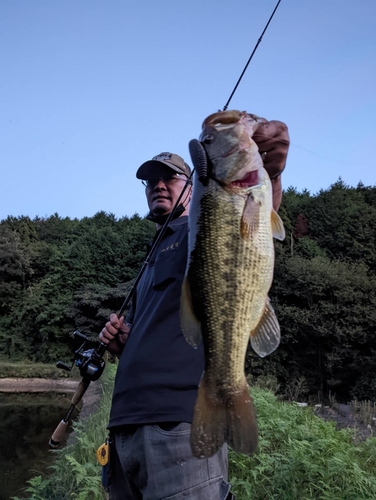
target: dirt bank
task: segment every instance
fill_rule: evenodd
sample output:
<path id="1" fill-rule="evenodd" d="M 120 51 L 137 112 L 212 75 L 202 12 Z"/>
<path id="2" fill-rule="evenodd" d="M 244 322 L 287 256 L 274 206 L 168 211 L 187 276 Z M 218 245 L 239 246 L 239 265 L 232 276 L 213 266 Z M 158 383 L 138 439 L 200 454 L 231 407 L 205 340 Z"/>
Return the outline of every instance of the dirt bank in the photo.
<path id="1" fill-rule="evenodd" d="M 364 423 L 359 416 L 354 411 L 351 405 L 336 403 L 333 408 L 323 406 L 315 410 L 316 415 L 326 420 L 335 421 L 337 430 L 344 429 L 354 429 L 354 438 L 356 442 L 363 441 L 375 435 L 376 433 L 376 422 L 372 421 L 371 424 Z"/>
<path id="2" fill-rule="evenodd" d="M 65 379 L 61 379 L 57 380 L 53 379 L 31 378 L 0 378 L 0 392 L 13 393 L 26 393 L 49 392 L 68 392 L 73 394 L 78 386 L 79 380 Z M 83 405 L 80 414 L 81 417 L 85 417 L 91 414 L 95 409 L 102 393 L 100 381 L 96 381 L 91 383 L 84 395 L 82 401 Z"/>

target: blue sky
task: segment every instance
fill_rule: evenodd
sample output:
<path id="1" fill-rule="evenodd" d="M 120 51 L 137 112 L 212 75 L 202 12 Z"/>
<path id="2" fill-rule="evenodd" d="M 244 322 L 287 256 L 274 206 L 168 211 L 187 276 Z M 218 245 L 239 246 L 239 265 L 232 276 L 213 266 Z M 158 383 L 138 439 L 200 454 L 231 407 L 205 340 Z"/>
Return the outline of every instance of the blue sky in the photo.
<path id="1" fill-rule="evenodd" d="M 189 162 L 188 141 L 199 136 L 202 122 L 207 115 L 223 108 L 275 5 L 277 0 L 133 0 L 1 0 L 0 5 L 0 158 L 1 175 L 0 218 L 23 215 L 46 217 L 56 212 L 61 216 L 82 218 L 103 210 L 118 216 L 147 213 L 143 187 L 135 177 L 135 171 L 142 162 L 163 151 L 177 152 Z M 376 142 L 376 0 L 282 0 L 280 5 L 229 107 L 284 121 L 289 126 L 291 145 L 282 185 L 308 190 L 313 194 L 327 188 L 340 177 L 352 187 L 361 181 L 366 185 L 376 185 L 374 150 Z"/>

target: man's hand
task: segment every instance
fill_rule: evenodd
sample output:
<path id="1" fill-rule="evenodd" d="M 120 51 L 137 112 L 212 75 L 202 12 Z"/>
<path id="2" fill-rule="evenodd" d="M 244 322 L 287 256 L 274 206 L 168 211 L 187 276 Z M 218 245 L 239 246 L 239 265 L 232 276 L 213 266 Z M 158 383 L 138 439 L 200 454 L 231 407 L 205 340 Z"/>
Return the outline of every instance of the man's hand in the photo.
<path id="1" fill-rule="evenodd" d="M 278 211 L 282 198 L 282 193 L 281 174 L 285 167 L 290 140 L 287 126 L 282 122 L 274 120 L 268 121 L 263 118 L 258 118 L 259 124 L 252 137 L 258 146 L 264 162 L 264 166 L 267 171 L 272 182 L 273 194 L 273 208 Z"/>
<path id="2" fill-rule="evenodd" d="M 109 320 L 104 327 L 99 335 L 100 341 L 107 345 L 107 349 L 111 354 L 118 355 L 122 353 L 125 344 L 128 338 L 130 330 L 130 327 L 124 324 L 124 316 L 119 317 L 115 314 L 111 314 Z"/>

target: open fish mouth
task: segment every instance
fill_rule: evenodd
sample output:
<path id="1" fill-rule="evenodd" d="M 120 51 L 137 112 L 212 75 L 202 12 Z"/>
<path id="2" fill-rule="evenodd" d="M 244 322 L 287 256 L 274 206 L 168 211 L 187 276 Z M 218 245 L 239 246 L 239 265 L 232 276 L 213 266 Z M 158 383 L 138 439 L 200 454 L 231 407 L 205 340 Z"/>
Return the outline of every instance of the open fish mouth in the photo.
<path id="1" fill-rule="evenodd" d="M 232 127 L 241 121 L 249 121 L 256 122 L 260 119 L 257 115 L 243 111 L 220 111 L 209 116 L 204 120 L 202 127 L 203 128 L 208 125 L 216 128 L 219 130 L 223 130 Z"/>
<path id="2" fill-rule="evenodd" d="M 205 119 L 203 124 L 203 128 L 207 125 L 214 126 L 219 129 L 223 128 L 227 128 L 232 126 L 238 123 L 244 115 L 244 112 L 234 111 L 230 111 L 224 112 L 218 111 L 220 112 L 214 113 Z"/>
<path id="3" fill-rule="evenodd" d="M 231 182 L 231 185 L 235 187 L 247 188 L 255 186 L 259 184 L 259 175 L 258 170 L 254 170 L 249 172 L 244 176 L 244 177 Z"/>

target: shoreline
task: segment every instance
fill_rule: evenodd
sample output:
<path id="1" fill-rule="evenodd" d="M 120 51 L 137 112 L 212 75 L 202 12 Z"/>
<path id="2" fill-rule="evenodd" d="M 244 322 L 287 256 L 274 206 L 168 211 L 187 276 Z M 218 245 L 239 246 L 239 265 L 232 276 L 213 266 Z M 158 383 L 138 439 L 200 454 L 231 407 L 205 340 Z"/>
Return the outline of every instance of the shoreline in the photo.
<path id="1" fill-rule="evenodd" d="M 70 379 L 55 379 L 33 378 L 16 378 L 0 378 L 0 393 L 11 393 L 15 394 L 28 393 L 59 392 L 59 393 L 68 392 L 74 394 L 81 379 L 74 380 Z M 102 394 L 102 387 L 100 381 L 91 382 L 82 399 L 82 407 L 79 413 L 81 418 L 88 416 L 95 412 L 98 403 Z"/>
<path id="2" fill-rule="evenodd" d="M 0 392 L 10 393 L 14 392 L 19 393 L 25 392 L 29 393 L 42 392 L 74 392 L 80 380 L 64 379 L 55 379 L 33 378 L 28 378 L 10 377 L 8 378 L 0 378 Z"/>

